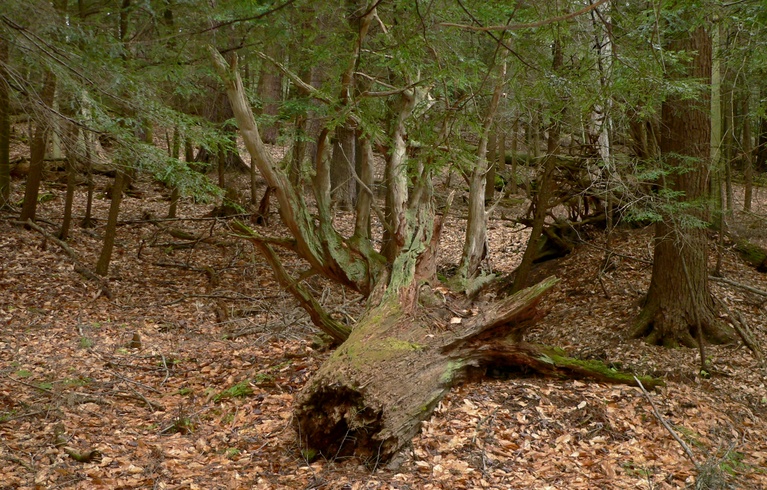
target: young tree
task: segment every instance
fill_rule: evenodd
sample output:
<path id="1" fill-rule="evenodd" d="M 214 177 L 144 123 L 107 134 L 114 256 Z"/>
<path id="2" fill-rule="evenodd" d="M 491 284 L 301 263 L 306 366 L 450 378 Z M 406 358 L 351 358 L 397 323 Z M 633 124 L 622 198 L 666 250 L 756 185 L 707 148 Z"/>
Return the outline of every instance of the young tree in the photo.
<path id="1" fill-rule="evenodd" d="M 56 89 L 56 76 L 49 70 L 45 70 L 43 85 L 40 96 L 40 104 L 43 108 L 38 111 L 34 132 L 30 144 L 30 164 L 20 219 L 22 221 L 35 220 L 39 191 L 42 180 L 44 160 L 50 127 L 49 115 L 44 113 L 52 106 Z"/>

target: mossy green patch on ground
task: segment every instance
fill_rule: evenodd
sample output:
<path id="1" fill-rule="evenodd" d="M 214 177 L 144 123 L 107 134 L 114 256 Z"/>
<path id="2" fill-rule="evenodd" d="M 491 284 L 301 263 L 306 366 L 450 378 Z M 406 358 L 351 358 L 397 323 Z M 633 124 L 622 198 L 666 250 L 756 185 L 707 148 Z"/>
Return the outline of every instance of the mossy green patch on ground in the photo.
<path id="1" fill-rule="evenodd" d="M 227 389 L 217 395 L 212 400 L 216 402 L 229 398 L 243 397 L 251 395 L 253 391 L 248 381 L 242 381 Z"/>

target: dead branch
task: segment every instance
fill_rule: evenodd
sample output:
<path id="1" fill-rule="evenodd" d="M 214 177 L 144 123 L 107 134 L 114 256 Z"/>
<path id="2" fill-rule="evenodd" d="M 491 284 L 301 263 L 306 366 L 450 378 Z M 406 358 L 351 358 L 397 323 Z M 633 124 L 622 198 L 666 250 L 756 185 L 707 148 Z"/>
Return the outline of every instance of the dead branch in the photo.
<path id="1" fill-rule="evenodd" d="M 74 250 L 65 242 L 51 235 L 38 225 L 31 220 L 25 222 L 13 221 L 12 224 L 23 226 L 27 226 L 41 234 L 47 239 L 57 244 L 60 248 L 66 252 L 75 265 L 74 270 L 89 279 L 97 283 L 103 293 L 108 299 L 112 299 L 113 295 L 109 288 L 107 280 L 84 266 Z"/>
<path id="2" fill-rule="evenodd" d="M 246 218 L 251 215 L 247 213 L 242 213 L 240 214 L 228 215 L 224 217 L 191 217 L 169 218 L 154 218 L 152 217 L 143 219 L 125 220 L 118 221 L 118 226 L 134 224 L 139 224 L 150 223 L 156 225 L 161 222 L 170 222 L 193 221 L 223 221 L 231 219 Z"/>
<path id="3" fill-rule="evenodd" d="M 754 338 L 753 334 L 742 314 L 737 310 L 734 315 L 722 300 L 718 301 L 720 306 L 727 314 L 731 320 L 731 324 L 738 334 L 748 349 L 753 353 L 755 357 L 760 363 L 764 363 L 764 354 L 759 344 Z"/>
<path id="4" fill-rule="evenodd" d="M 713 276 L 709 276 L 709 280 L 716 282 L 721 282 L 753 293 L 759 295 L 767 297 L 767 291 L 761 290 L 757 288 L 744 284 L 731 280 L 726 278 Z"/>
<path id="5" fill-rule="evenodd" d="M 646 389 L 644 387 L 641 381 L 634 375 L 638 387 L 639 387 L 650 404 L 654 414 L 658 420 L 667 430 L 680 445 L 697 470 L 699 470 L 700 466 L 696 461 L 693 453 L 689 446 L 678 436 L 673 428 L 663 417 L 660 413 Z"/>
<path id="6" fill-rule="evenodd" d="M 526 23 L 510 24 L 502 26 L 489 26 L 485 27 L 443 22 L 440 25 L 448 27 L 454 27 L 467 30 L 484 32 L 497 31 L 505 31 L 541 27 L 550 24 L 568 20 L 589 12 L 597 8 L 609 0 L 600 0 L 595 3 L 589 5 L 577 11 L 531 23 Z"/>

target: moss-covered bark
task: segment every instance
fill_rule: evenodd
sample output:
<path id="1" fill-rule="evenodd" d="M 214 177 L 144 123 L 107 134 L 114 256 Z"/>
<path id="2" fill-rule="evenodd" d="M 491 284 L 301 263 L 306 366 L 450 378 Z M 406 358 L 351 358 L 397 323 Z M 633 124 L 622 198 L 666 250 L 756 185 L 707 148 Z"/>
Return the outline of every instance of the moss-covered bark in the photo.
<path id="1" fill-rule="evenodd" d="M 428 319 L 440 316 L 440 312 L 432 310 L 428 316 L 420 306 L 409 311 L 395 295 L 387 296 L 380 305 L 368 311 L 347 339 L 322 366 L 296 399 L 294 423 L 306 455 L 333 457 L 354 455 L 373 466 L 390 458 L 416 434 L 422 421 L 430 416 L 434 408 L 454 384 L 475 370 L 483 373 L 489 367 L 523 366 L 547 375 L 562 377 L 586 377 L 605 382 L 635 384 L 633 377 L 592 362 L 572 359 L 555 349 L 531 344 L 506 341 L 510 333 L 532 324 L 540 315 L 536 307 L 543 296 L 557 281 L 552 278 L 501 301 L 483 306 L 480 314 L 455 325 L 438 325 Z M 660 381 L 645 377 L 641 379 L 646 386 L 656 386 Z"/>

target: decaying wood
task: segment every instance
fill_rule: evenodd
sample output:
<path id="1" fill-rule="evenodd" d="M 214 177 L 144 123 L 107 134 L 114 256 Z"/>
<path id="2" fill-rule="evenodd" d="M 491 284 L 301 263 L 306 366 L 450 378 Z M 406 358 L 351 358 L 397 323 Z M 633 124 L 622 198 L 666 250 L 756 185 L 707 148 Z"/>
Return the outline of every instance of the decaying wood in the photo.
<path id="1" fill-rule="evenodd" d="M 211 47 L 212 62 L 223 81 L 246 147 L 268 186 L 273 187 L 281 218 L 292 239 L 279 243 L 234 220 L 231 227 L 261 250 L 281 286 L 292 294 L 318 327 L 341 345 L 319 369 L 295 399 L 294 424 L 307 458 L 355 455 L 373 466 L 392 457 L 413 438 L 422 423 L 456 382 L 492 367 L 520 367 L 555 376 L 591 377 L 602 381 L 634 384 L 634 379 L 600 366 L 568 357 L 556 349 L 522 342 L 524 330 L 541 317 L 536 305 L 557 280 L 552 277 L 499 302 L 469 304 L 467 309 L 476 314 L 455 318 L 449 301 L 427 301 L 428 292 L 439 283 L 434 265 L 441 220 L 435 218 L 430 170 L 424 165 L 417 169 L 416 185 L 411 194 L 407 158 L 407 123 L 420 96 L 415 88 L 398 92 L 393 118 L 392 145 L 385 175 L 387 186 L 384 244 L 379 255 L 362 232 L 346 239 L 334 229 L 330 209 L 330 182 L 327 164 L 321 157 L 315 162 L 314 191 L 317 214 L 310 214 L 300 189 L 292 186 L 287 173 L 272 161 L 261 139 L 233 59 L 230 64 Z M 362 294 L 367 300 L 367 309 L 353 329 L 329 315 L 301 282 L 286 271 L 272 245 L 284 245 L 308 262 L 310 270 Z M 324 128 L 317 138 L 319 156 L 330 129 Z M 661 382 L 647 377 L 645 383 L 655 385 Z"/>
<path id="2" fill-rule="evenodd" d="M 767 272 L 767 250 L 760 246 L 744 238 L 736 238 L 735 249 L 743 259 L 758 271 L 761 272 Z"/>
<path id="3" fill-rule="evenodd" d="M 502 301 L 482 307 L 481 313 L 457 323 L 446 322 L 444 328 L 436 328 L 416 312 L 410 314 L 394 296 L 367 312 L 346 340 L 320 369 L 296 398 L 294 423 L 308 458 L 322 454 L 328 457 L 355 455 L 372 466 L 387 460 L 409 442 L 419 429 L 421 422 L 430 416 L 434 408 L 453 385 L 476 372 L 483 374 L 488 367 L 520 367 L 550 375 L 595 378 L 601 381 L 636 384 L 631 376 L 618 377 L 607 368 L 601 371 L 547 347 L 507 340 L 514 332 L 531 324 L 541 315 L 536 305 L 558 280 L 550 278 Z M 659 384 L 658 380 L 644 377 L 644 382 L 652 386 Z"/>

